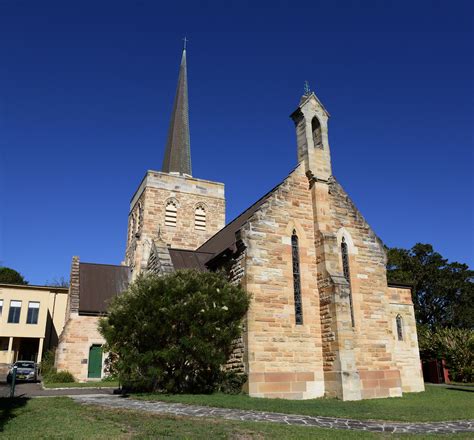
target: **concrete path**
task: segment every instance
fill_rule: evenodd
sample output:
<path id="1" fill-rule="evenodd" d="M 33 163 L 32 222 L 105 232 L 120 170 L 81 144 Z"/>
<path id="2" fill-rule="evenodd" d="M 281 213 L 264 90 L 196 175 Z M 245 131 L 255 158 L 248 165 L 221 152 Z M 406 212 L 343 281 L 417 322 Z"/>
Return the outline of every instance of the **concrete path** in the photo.
<path id="1" fill-rule="evenodd" d="M 292 425 L 302 425 L 323 428 L 350 430 L 358 430 L 374 432 L 425 434 L 446 434 L 451 433 L 474 432 L 474 420 L 446 422 L 416 423 L 411 423 L 348 419 L 327 417 L 297 415 L 219 408 L 152 401 L 145 401 L 115 396 L 85 395 L 81 396 L 71 396 L 76 402 L 88 405 L 98 405 L 111 408 L 137 410 L 135 411 L 182 416 L 223 418 L 229 420 L 261 422 L 271 422 Z"/>
<path id="2" fill-rule="evenodd" d="M 109 395 L 113 394 L 114 388 L 75 388 L 53 389 L 43 389 L 40 383 L 18 383 L 15 388 L 15 397 L 35 397 L 64 396 L 79 395 L 100 394 Z M 8 397 L 10 393 L 10 385 L 5 383 L 0 383 L 0 397 Z"/>

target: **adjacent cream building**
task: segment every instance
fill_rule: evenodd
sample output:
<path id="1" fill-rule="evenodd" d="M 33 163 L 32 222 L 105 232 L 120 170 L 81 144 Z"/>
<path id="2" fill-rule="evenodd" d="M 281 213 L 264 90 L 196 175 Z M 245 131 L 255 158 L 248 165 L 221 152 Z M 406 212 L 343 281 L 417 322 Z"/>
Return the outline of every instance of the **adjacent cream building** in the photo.
<path id="1" fill-rule="evenodd" d="M 66 315 L 66 307 L 68 295 L 68 288 L 44 286 L 16 285 L 0 284 L 0 364 L 8 364 L 20 360 L 31 360 L 41 362 L 43 352 L 48 349 L 57 346 L 58 338 L 63 329 Z"/>

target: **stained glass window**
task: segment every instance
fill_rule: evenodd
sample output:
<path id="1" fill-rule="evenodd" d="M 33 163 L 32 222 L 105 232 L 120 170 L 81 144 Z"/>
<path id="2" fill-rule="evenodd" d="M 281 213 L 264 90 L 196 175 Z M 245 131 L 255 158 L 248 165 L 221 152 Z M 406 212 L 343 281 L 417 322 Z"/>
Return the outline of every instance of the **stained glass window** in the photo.
<path id="1" fill-rule="evenodd" d="M 303 313 L 302 309 L 301 288 L 300 273 L 299 256 L 299 252 L 298 237 L 295 230 L 294 230 L 291 237 L 292 249 L 293 276 L 294 286 L 295 315 L 295 320 L 296 324 L 303 324 Z"/>
<path id="2" fill-rule="evenodd" d="M 349 284 L 349 295 L 350 305 L 351 321 L 353 327 L 354 325 L 354 320 L 353 303 L 351 286 L 350 275 L 349 261 L 348 250 L 347 244 L 343 236 L 341 244 L 341 251 L 342 259 L 343 273 L 345 278 Z"/>
<path id="3" fill-rule="evenodd" d="M 397 315 L 396 319 L 396 323 L 398 340 L 401 341 L 403 340 L 403 334 L 402 317 L 399 315 Z"/>

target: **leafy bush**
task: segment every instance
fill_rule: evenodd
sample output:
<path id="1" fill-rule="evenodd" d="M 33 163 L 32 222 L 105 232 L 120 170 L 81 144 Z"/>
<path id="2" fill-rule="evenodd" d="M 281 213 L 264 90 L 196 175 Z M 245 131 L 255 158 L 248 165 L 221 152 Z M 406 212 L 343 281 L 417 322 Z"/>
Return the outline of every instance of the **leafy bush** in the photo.
<path id="1" fill-rule="evenodd" d="M 62 371 L 58 372 L 56 371 L 52 371 L 46 376 L 44 376 L 44 381 L 48 383 L 70 383 L 75 382 L 75 379 L 73 375 L 68 371 Z"/>
<path id="2" fill-rule="evenodd" d="M 248 376 L 245 374 L 239 374 L 235 372 L 231 371 L 227 372 L 223 371 L 221 374 L 221 378 L 218 386 L 218 390 L 224 393 L 233 395 L 241 393 L 243 385 L 247 382 Z"/>
<path id="3" fill-rule="evenodd" d="M 106 375 L 108 376 L 104 376 L 101 380 L 103 382 L 116 382 L 118 379 L 118 377 L 113 375 Z"/>
<path id="4" fill-rule="evenodd" d="M 48 374 L 56 372 L 56 370 L 54 366 L 55 358 L 55 349 L 51 349 L 47 351 L 46 351 L 43 356 L 40 365 L 40 371 L 43 376 L 47 376 Z"/>
<path id="5" fill-rule="evenodd" d="M 445 359 L 452 380 L 462 382 L 474 382 L 474 331 L 469 329 L 447 328 L 442 328 L 431 330 L 428 326 L 418 325 L 418 338 L 421 358 L 424 360 L 439 359 Z"/>
<path id="6" fill-rule="evenodd" d="M 434 339 L 434 344 L 437 348 L 438 353 L 445 359 L 452 380 L 459 382 L 474 382 L 474 331 L 467 329 L 446 328 L 440 329 L 433 333 Z"/>
<path id="7" fill-rule="evenodd" d="M 232 341 L 241 335 L 241 322 L 249 306 L 249 297 L 243 289 L 228 282 L 222 274 L 186 270 L 161 277 L 151 276 L 142 276 L 129 286 L 127 291 L 113 300 L 107 317 L 101 319 L 99 328 L 106 341 L 106 349 L 116 355 L 111 371 L 117 372 L 120 380 L 125 388 L 141 391 L 163 391 L 173 393 L 208 393 L 215 390 L 221 377 L 221 366 L 227 361 L 232 349 Z"/>

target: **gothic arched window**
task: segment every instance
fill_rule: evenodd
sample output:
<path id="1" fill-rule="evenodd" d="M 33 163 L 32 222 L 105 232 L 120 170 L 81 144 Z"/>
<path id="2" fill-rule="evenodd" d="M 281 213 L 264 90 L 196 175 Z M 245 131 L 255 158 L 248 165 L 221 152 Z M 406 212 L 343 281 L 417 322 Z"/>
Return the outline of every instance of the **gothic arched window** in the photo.
<path id="1" fill-rule="evenodd" d="M 291 237 L 292 251 L 293 280 L 294 286 L 295 317 L 296 324 L 303 324 L 303 312 L 302 308 L 301 287 L 300 273 L 299 256 L 299 252 L 298 237 L 294 229 Z"/>
<path id="2" fill-rule="evenodd" d="M 200 230 L 205 230 L 206 228 L 206 213 L 205 209 L 203 205 L 198 205 L 195 209 L 195 229 Z"/>
<path id="3" fill-rule="evenodd" d="M 399 315 L 397 315 L 396 320 L 397 333 L 398 339 L 399 341 L 403 341 L 403 324 L 402 317 Z"/>
<path id="4" fill-rule="evenodd" d="M 322 149 L 323 148 L 322 139 L 322 135 L 321 126 L 319 120 L 315 116 L 312 120 L 311 125 L 313 141 L 314 147 Z"/>
<path id="5" fill-rule="evenodd" d="M 347 244 L 343 236 L 341 243 L 341 253 L 342 259 L 343 273 L 345 278 L 349 284 L 349 295 L 350 305 L 351 321 L 353 327 L 354 325 L 354 320 L 353 303 L 351 286 L 350 275 L 349 260 L 348 249 Z"/>
<path id="6" fill-rule="evenodd" d="M 175 200 L 169 200 L 166 205 L 165 212 L 165 226 L 176 227 L 177 217 L 177 212 L 178 208 L 177 203 Z"/>

